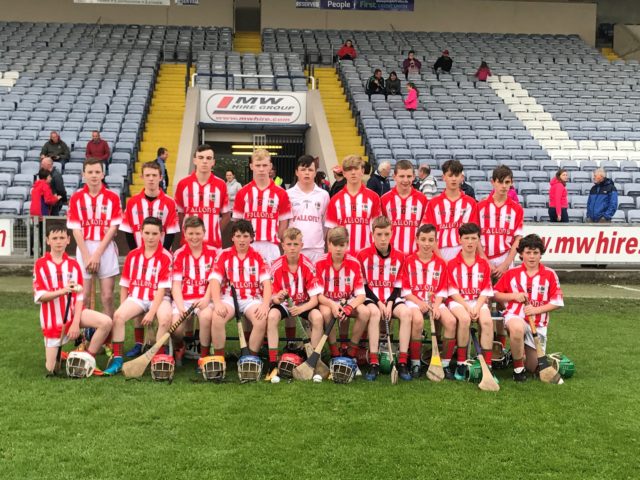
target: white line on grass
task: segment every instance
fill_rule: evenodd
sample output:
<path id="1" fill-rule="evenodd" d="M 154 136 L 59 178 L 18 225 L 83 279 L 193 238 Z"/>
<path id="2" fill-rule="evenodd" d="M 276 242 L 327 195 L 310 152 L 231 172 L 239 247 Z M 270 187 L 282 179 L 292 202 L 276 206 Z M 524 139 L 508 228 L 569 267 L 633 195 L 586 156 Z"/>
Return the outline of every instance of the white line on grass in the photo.
<path id="1" fill-rule="evenodd" d="M 616 288 L 622 289 L 635 292 L 640 292 L 640 289 L 636 288 L 629 287 L 618 285 L 610 285 L 611 287 Z"/>

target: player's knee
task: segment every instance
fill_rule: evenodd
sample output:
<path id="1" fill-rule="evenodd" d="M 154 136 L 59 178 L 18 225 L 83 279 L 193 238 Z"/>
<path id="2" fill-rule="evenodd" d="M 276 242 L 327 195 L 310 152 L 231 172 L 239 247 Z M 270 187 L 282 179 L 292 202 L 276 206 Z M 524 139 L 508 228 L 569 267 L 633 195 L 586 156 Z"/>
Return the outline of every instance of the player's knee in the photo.
<path id="1" fill-rule="evenodd" d="M 520 340 L 524 339 L 524 335 L 525 331 L 524 324 L 521 322 L 517 322 L 513 321 L 515 322 L 510 322 L 508 330 L 510 339 L 516 340 Z"/>
<path id="2" fill-rule="evenodd" d="M 97 329 L 102 330 L 106 330 L 108 331 L 112 329 L 113 323 L 112 319 L 106 315 L 100 315 L 96 320 L 97 325 Z"/>
<path id="3" fill-rule="evenodd" d="M 122 311 L 119 309 L 114 313 L 113 320 L 113 325 L 124 325 L 127 320 L 124 316 Z"/>
<path id="4" fill-rule="evenodd" d="M 113 292 L 108 290 L 106 290 L 101 292 L 101 298 L 103 305 L 108 304 L 112 304 L 113 302 Z"/>

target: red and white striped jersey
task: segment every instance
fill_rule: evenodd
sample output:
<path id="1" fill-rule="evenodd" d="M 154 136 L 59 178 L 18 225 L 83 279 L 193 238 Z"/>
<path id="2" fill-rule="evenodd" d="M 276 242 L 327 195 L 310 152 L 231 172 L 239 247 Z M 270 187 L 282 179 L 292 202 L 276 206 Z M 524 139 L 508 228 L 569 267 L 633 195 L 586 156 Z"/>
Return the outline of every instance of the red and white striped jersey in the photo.
<path id="1" fill-rule="evenodd" d="M 204 185 L 199 183 L 195 171 L 191 174 L 179 181 L 174 195 L 178 211 L 184 214 L 185 218 L 189 216 L 196 216 L 202 219 L 205 224 L 206 233 L 205 242 L 217 248 L 222 246 L 220 227 L 220 215 L 229 212 L 229 202 L 226 183 L 212 174 Z"/>
<path id="2" fill-rule="evenodd" d="M 564 306 L 563 295 L 558 278 L 554 270 L 540 264 L 538 272 L 532 276 L 528 276 L 525 265 L 521 265 L 510 270 L 505 273 L 494 287 L 496 291 L 504 293 L 510 293 L 523 292 L 527 294 L 531 305 L 535 307 L 543 306 L 549 304 L 555 305 L 560 307 Z M 525 304 L 512 301 L 506 305 L 506 312 L 525 318 L 524 310 Z M 535 322 L 537 327 L 545 327 L 548 325 L 550 314 L 547 313 L 535 315 Z"/>
<path id="3" fill-rule="evenodd" d="M 208 287 L 208 280 L 218 253 L 218 249 L 210 245 L 203 244 L 200 256 L 195 257 L 187 243 L 174 252 L 173 261 L 173 265 L 172 282 L 181 282 L 183 299 L 188 301 L 201 299 L 205 294 Z"/>
<path id="4" fill-rule="evenodd" d="M 286 255 L 283 255 L 274 262 L 271 267 L 273 282 L 273 292 L 277 293 L 283 290 L 287 291 L 295 304 L 298 305 L 307 302 L 311 296 L 318 295 L 324 291 L 316 275 L 316 271 L 314 266 L 308 258 L 301 254 L 298 261 L 298 265 L 295 272 L 291 272 L 288 264 Z"/>
<path id="5" fill-rule="evenodd" d="M 360 263 L 352 256 L 347 253 L 339 269 L 334 268 L 331 254 L 327 252 L 316 264 L 316 268 L 317 276 L 323 288 L 323 295 L 330 299 L 337 301 L 344 299 L 349 299 L 356 296 L 365 294 L 365 292 Z"/>
<path id="6" fill-rule="evenodd" d="M 262 284 L 265 281 L 270 281 L 271 277 L 264 260 L 259 253 L 250 247 L 243 259 L 239 258 L 238 254 L 234 246 L 233 246 L 222 251 L 219 255 L 209 276 L 209 280 L 217 280 L 221 286 L 221 294 L 224 296 L 231 296 L 230 286 L 234 286 L 238 299 L 251 299 L 261 297 L 263 293 Z"/>
<path id="7" fill-rule="evenodd" d="M 370 228 L 370 224 L 373 219 L 381 215 L 380 198 L 376 193 L 362 185 L 359 191 L 354 196 L 350 195 L 347 187 L 344 188 L 330 199 L 325 222 L 326 227 L 331 228 L 339 226 L 344 226 L 347 230 L 349 234 L 349 254 L 356 255 L 362 249 L 367 247 L 371 244 L 372 236 Z"/>
<path id="8" fill-rule="evenodd" d="M 481 230 L 481 243 L 488 258 L 496 258 L 506 253 L 511 249 L 515 236 L 522 236 L 523 222 L 523 209 L 519 204 L 508 198 L 502 206 L 498 207 L 495 202 L 493 196 L 490 196 L 479 202 L 477 207 L 478 211 L 479 223 Z"/>
<path id="9" fill-rule="evenodd" d="M 445 299 L 449 296 L 449 282 L 446 262 L 440 257 L 434 254 L 429 261 L 425 262 L 421 260 L 416 252 L 406 258 L 403 276 L 402 296 L 406 296 L 412 294 L 424 301 L 429 303 L 433 302 L 433 296 L 437 296 Z"/>
<path id="10" fill-rule="evenodd" d="M 462 258 L 462 253 L 460 253 L 454 258 L 447 263 L 449 278 L 449 296 L 456 294 L 460 294 L 465 300 L 477 300 L 480 296 L 489 297 L 493 296 L 493 290 L 491 280 L 491 267 L 487 260 L 477 255 L 472 265 L 467 265 Z"/>
<path id="11" fill-rule="evenodd" d="M 33 278 L 34 301 L 41 304 L 40 313 L 40 325 L 45 338 L 59 338 L 62 331 L 63 320 L 67 302 L 67 293 L 51 301 L 40 303 L 40 298 L 45 294 L 65 287 L 72 283 L 83 286 L 83 276 L 78 262 L 64 253 L 61 263 L 55 263 L 49 251 L 35 262 Z M 66 325 L 70 325 L 74 317 L 76 300 L 83 301 L 83 293 L 71 293 L 71 305 Z"/>
<path id="12" fill-rule="evenodd" d="M 148 217 L 155 217 L 162 221 L 163 229 L 162 240 L 166 233 L 173 234 L 178 233 L 180 229 L 176 209 L 176 202 L 162 191 L 160 191 L 159 195 L 151 201 L 148 200 L 143 189 L 140 193 L 130 198 L 127 203 L 124 216 L 123 221 L 119 228 L 122 231 L 134 234 L 137 246 L 142 246 L 141 230 L 144 219 Z"/>
<path id="13" fill-rule="evenodd" d="M 454 202 L 448 199 L 445 192 L 444 192 L 429 201 L 423 223 L 428 223 L 434 225 L 437 230 L 438 244 L 439 248 L 452 247 L 460 245 L 460 241 L 458 233 L 458 228 L 465 223 L 478 223 L 477 205 L 474 199 L 464 194 Z"/>
<path id="14" fill-rule="evenodd" d="M 264 241 L 279 244 L 278 229 L 279 222 L 290 219 L 292 215 L 290 200 L 285 190 L 271 181 L 265 189 L 259 189 L 254 180 L 239 190 L 236 196 L 232 218 L 250 220 L 255 232 L 255 241 Z"/>
<path id="15" fill-rule="evenodd" d="M 374 244 L 358 252 L 357 260 L 361 263 L 364 280 L 365 282 L 380 301 L 386 303 L 395 288 L 402 288 L 402 277 L 405 255 L 391 247 L 389 255 L 385 257 L 380 256 Z"/>
<path id="16" fill-rule="evenodd" d="M 90 240 L 101 241 L 111 226 L 116 226 L 122 224 L 122 215 L 119 195 L 108 189 L 103 185 L 99 193 L 94 197 L 90 195 L 87 184 L 85 186 L 74 193 L 69 200 L 69 207 L 67 217 L 67 228 L 72 229 L 82 229 L 84 240 Z"/>
<path id="17" fill-rule="evenodd" d="M 407 255 L 414 252 L 416 248 L 415 243 L 415 234 L 422 221 L 426 212 L 428 201 L 425 195 L 412 187 L 409 196 L 403 198 L 398 194 L 397 187 L 392 189 L 381 197 L 381 205 L 382 213 L 390 219 L 392 224 L 392 244 L 395 249 L 405 253 Z"/>
<path id="18" fill-rule="evenodd" d="M 119 285 L 128 288 L 128 296 L 139 300 L 148 301 L 153 301 L 156 291 L 161 288 L 167 289 L 171 289 L 171 273 L 172 255 L 159 244 L 157 249 L 149 259 L 145 255 L 145 247 L 144 245 L 129 252 L 125 260 Z"/>

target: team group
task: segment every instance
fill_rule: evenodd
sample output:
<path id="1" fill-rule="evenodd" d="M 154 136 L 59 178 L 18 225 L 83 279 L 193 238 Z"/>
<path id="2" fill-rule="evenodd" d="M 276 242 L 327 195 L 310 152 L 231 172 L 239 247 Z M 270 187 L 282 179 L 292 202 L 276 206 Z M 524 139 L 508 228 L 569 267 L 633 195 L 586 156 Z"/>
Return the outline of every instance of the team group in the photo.
<path id="1" fill-rule="evenodd" d="M 380 372 L 380 338 L 387 320 L 399 320 L 398 374 L 404 381 L 419 377 L 424 319 L 429 314 L 441 325 L 442 362 L 447 378 L 461 380 L 466 378 L 470 325 L 479 324 L 481 352 L 490 366 L 495 339 L 504 348 L 509 337 L 515 381 L 525 381 L 537 368 L 537 356 L 528 317 L 534 318 L 541 344 L 545 349 L 550 312 L 563 306 L 563 298 L 556 272 L 540 263 L 546 247 L 537 235 L 522 236 L 523 209 L 508 197 L 513 172 L 503 165 L 493 170 L 493 193 L 478 203 L 460 190 L 464 167 L 454 159 L 442 164 L 444 192 L 430 200 L 413 188 L 414 168 L 410 161 L 398 161 L 394 168 L 395 187 L 381 197 L 363 185 L 364 161 L 358 156 L 347 156 L 341 164 L 347 183 L 333 198 L 315 184 L 316 164 L 312 156 L 303 156 L 297 161 L 295 185 L 285 191 L 268 177 L 273 163 L 267 150 L 255 150 L 249 163 L 254 179 L 238 192 L 231 212 L 225 182 L 212 174 L 215 163 L 213 148 L 201 144 L 194 153 L 194 173 L 179 181 L 173 199 L 160 190 L 161 172 L 158 164 L 150 161 L 141 167 L 144 190 L 130 199 L 123 214 L 118 196 L 104 186 L 103 161 L 88 159 L 83 166 L 84 186 L 70 198 L 66 227 L 51 226 L 45 234 L 50 250 L 34 265 L 34 297 L 41 306 L 40 320 L 45 342 L 47 372 L 54 371 L 57 353 L 64 343 L 79 337 L 83 328 L 94 331 L 86 352 L 93 358 L 108 341 L 114 354 L 103 375 L 114 375 L 122 371 L 126 321 L 135 319 L 135 345 L 127 356 L 141 354 L 146 326 L 157 320 L 157 340 L 194 304 L 197 309 L 201 360 L 225 355 L 226 323 L 235 317 L 234 296 L 245 319 L 245 334 L 250 352 L 256 355 L 267 338 L 270 373 L 277 367 L 279 356 L 279 325 L 284 319 L 286 338 L 296 337 L 296 317 L 306 320 L 312 348 L 320 342 L 326 325 L 337 317 L 340 338 L 350 340 L 339 344 L 335 328 L 328 337 L 330 356 L 362 357 L 363 339 L 368 338 L 368 380 L 375 380 Z M 120 280 L 120 306 L 114 312 L 113 297 L 116 276 L 120 273 L 114 237 L 120 228 L 137 247 L 127 254 Z M 185 322 L 171 333 L 177 363 L 183 357 L 185 336 L 193 335 L 193 326 Z M 97 278 L 100 284 L 103 313 L 86 308 L 83 302 Z M 233 218 L 230 248 L 222 249 L 221 232 Z M 489 306 L 494 301 L 502 307 L 504 322 L 493 322 Z M 70 242 L 69 228 L 77 244 L 76 260 L 64 253 Z M 174 235 L 182 230 L 182 246 L 173 253 L 169 251 Z M 514 268 L 515 255 L 520 255 L 523 264 Z"/>

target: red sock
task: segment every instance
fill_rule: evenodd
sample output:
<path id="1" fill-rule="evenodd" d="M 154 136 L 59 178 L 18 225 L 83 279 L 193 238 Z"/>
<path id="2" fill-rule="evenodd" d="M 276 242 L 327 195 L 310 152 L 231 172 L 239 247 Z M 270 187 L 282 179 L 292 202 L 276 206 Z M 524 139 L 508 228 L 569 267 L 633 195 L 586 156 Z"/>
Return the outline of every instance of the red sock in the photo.
<path id="1" fill-rule="evenodd" d="M 443 349 L 444 350 L 443 359 L 449 360 L 452 358 L 455 347 L 455 339 L 444 338 L 444 342 Z"/>
<path id="2" fill-rule="evenodd" d="M 138 327 L 134 328 L 134 333 L 135 343 L 138 344 L 143 344 L 144 342 L 144 327 Z"/>
<path id="3" fill-rule="evenodd" d="M 518 359 L 513 359 L 513 365 L 514 369 L 523 368 L 524 368 L 524 359 L 522 358 Z"/>
<path id="4" fill-rule="evenodd" d="M 194 332 L 192 330 L 190 331 L 185 331 L 185 336 L 188 337 L 192 337 L 194 336 Z"/>
<path id="5" fill-rule="evenodd" d="M 221 349 L 214 349 L 214 355 L 219 356 L 225 357 L 225 349 L 223 348 L 219 348 Z M 207 349 L 209 348 L 208 346 Z"/>
<path id="6" fill-rule="evenodd" d="M 348 347 L 347 354 L 349 357 L 356 358 L 358 354 L 359 349 L 359 345 L 352 342 L 350 342 Z"/>
<path id="7" fill-rule="evenodd" d="M 347 342 L 341 342 L 340 346 L 340 350 L 344 351 L 348 350 L 349 346 L 349 343 Z"/>
<path id="8" fill-rule="evenodd" d="M 116 357 L 122 357 L 122 354 L 123 342 L 113 342 L 112 346 L 113 356 Z"/>
<path id="9" fill-rule="evenodd" d="M 336 343 L 334 343 L 329 345 L 330 353 L 331 357 L 335 358 L 340 356 L 340 351 Z"/>
<path id="10" fill-rule="evenodd" d="M 277 363 L 278 359 L 278 349 L 276 348 L 273 349 L 271 348 L 268 350 L 269 362 L 273 363 Z"/>
<path id="11" fill-rule="evenodd" d="M 467 347 L 462 347 L 458 346 L 457 351 L 457 361 L 458 363 L 462 363 L 466 361 L 467 359 Z"/>
<path id="12" fill-rule="evenodd" d="M 398 362 L 400 364 L 407 364 L 408 357 L 408 353 L 406 352 L 401 352 L 399 353 Z"/>
<path id="13" fill-rule="evenodd" d="M 293 327 L 285 327 L 285 335 L 288 341 L 296 337 L 296 328 L 295 326 Z"/>
<path id="14" fill-rule="evenodd" d="M 421 352 L 422 344 L 420 339 L 412 339 L 410 343 L 410 346 L 411 360 L 420 360 L 421 356 Z"/>
<path id="15" fill-rule="evenodd" d="M 500 334 L 497 335 L 497 339 L 501 344 L 503 349 L 506 348 L 507 339 L 506 335 Z"/>
<path id="16" fill-rule="evenodd" d="M 379 363 L 378 353 L 369 352 L 369 363 L 378 365 Z"/>
<path id="17" fill-rule="evenodd" d="M 200 347 L 200 357 L 203 358 L 210 355 L 210 347 L 209 345 L 205 345 L 207 346 L 201 344 Z"/>
<path id="18" fill-rule="evenodd" d="M 483 350 L 483 356 L 485 360 L 485 361 L 489 367 L 492 365 L 492 350 L 490 349 L 488 350 Z"/>

